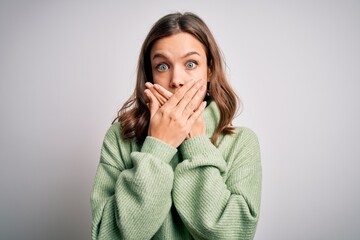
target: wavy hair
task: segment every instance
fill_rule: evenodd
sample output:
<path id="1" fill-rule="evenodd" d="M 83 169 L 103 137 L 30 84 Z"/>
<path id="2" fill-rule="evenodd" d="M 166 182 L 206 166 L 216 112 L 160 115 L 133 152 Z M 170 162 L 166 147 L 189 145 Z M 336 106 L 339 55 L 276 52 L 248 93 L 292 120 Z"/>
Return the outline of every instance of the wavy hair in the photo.
<path id="1" fill-rule="evenodd" d="M 182 32 L 189 33 L 202 43 L 205 47 L 207 59 L 207 64 L 211 71 L 209 87 L 209 92 L 213 101 L 215 101 L 220 111 L 220 120 L 211 140 L 214 145 L 220 134 L 231 134 L 235 131 L 231 124 L 239 105 L 239 99 L 229 84 L 226 77 L 224 69 L 224 61 L 219 48 L 211 32 L 205 23 L 197 15 L 188 12 L 184 13 L 174 13 L 166 15 L 157 21 L 153 26 L 144 41 L 141 50 L 138 61 L 137 72 L 137 79 L 135 89 L 131 97 L 127 100 L 119 111 L 117 116 L 113 122 L 120 121 L 122 137 L 126 140 L 134 140 L 141 143 L 146 138 L 150 119 L 150 112 L 146 105 L 147 101 L 144 91 L 146 89 L 145 84 L 148 81 L 153 83 L 150 58 L 150 52 L 153 45 L 159 39 Z"/>

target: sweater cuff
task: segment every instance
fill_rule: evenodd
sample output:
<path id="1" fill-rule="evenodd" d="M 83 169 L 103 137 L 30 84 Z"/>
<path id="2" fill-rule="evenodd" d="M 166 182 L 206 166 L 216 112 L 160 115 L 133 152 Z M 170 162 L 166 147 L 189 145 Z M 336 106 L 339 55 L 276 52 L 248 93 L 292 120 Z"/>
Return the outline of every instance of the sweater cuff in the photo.
<path id="1" fill-rule="evenodd" d="M 206 135 L 201 135 L 203 136 L 196 136 L 184 141 L 180 146 L 180 151 L 185 159 L 189 159 L 197 155 L 213 156 L 217 156 L 219 153 L 218 149 L 213 145 Z"/>
<path id="2" fill-rule="evenodd" d="M 173 158 L 177 151 L 177 149 L 171 146 L 156 138 L 149 136 L 147 136 L 142 146 L 141 151 L 141 152 L 146 153 L 148 153 L 168 163 L 170 163 L 171 159 Z"/>

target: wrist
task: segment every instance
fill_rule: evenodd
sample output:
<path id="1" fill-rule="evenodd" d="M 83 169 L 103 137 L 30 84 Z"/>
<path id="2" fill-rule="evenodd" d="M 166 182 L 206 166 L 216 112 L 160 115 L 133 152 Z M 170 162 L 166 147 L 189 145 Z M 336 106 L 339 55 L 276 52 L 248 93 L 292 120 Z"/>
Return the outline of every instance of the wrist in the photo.
<path id="1" fill-rule="evenodd" d="M 151 136 L 147 136 L 142 146 L 141 151 L 142 152 L 144 152 L 152 154 L 152 155 L 160 157 L 161 156 L 164 161 L 169 162 L 176 153 L 177 149 L 163 141 L 157 138 Z"/>

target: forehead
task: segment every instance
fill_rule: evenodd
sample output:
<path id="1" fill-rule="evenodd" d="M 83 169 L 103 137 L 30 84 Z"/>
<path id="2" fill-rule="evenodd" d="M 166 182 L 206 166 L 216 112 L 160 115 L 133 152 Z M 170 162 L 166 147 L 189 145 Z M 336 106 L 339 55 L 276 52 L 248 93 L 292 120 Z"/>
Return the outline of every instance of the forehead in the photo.
<path id="1" fill-rule="evenodd" d="M 202 57 L 206 57 L 205 48 L 203 44 L 192 35 L 184 32 L 181 32 L 176 34 L 166 37 L 160 39 L 156 41 L 152 47 L 150 54 L 152 59 L 155 54 L 160 53 L 173 56 L 174 57 L 178 57 L 186 55 L 189 52 L 196 52 Z"/>

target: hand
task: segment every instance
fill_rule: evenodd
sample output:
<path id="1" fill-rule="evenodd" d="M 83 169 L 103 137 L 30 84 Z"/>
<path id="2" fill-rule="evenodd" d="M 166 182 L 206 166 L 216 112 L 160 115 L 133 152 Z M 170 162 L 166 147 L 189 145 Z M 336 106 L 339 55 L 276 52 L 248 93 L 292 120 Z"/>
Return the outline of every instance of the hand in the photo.
<path id="1" fill-rule="evenodd" d="M 153 84 L 149 82 L 146 82 L 145 85 L 151 92 L 156 98 L 157 99 L 160 106 L 160 107 L 165 104 L 168 100 L 168 99 L 174 94 L 169 91 L 165 89 L 165 88 L 158 84 Z"/>
<path id="2" fill-rule="evenodd" d="M 174 94 L 171 96 L 167 92 L 167 95 L 163 96 L 161 91 L 156 91 L 148 89 L 144 91 L 150 101 L 149 107 L 151 116 L 150 121 L 148 135 L 155 137 L 177 148 L 184 140 L 190 132 L 194 132 L 194 134 L 198 134 L 200 132 L 204 132 L 205 126 L 201 117 L 201 120 L 197 120 L 201 115 L 206 106 L 206 102 L 203 102 L 199 105 L 206 90 L 200 81 L 189 81 Z M 196 127 L 194 125 L 196 121 L 196 126 L 201 125 L 204 127 Z M 191 131 L 195 127 L 195 131 Z"/>
<path id="3" fill-rule="evenodd" d="M 145 85 L 151 92 L 156 98 L 160 107 L 166 103 L 167 101 L 173 94 L 160 85 L 158 84 L 153 84 L 149 82 L 148 81 Z M 186 139 L 188 139 L 195 136 L 201 135 L 205 135 L 206 130 L 206 126 L 202 116 L 200 116 L 195 122 L 189 133 L 187 134 Z M 201 103 L 202 102 L 198 103 L 201 104 Z"/>

